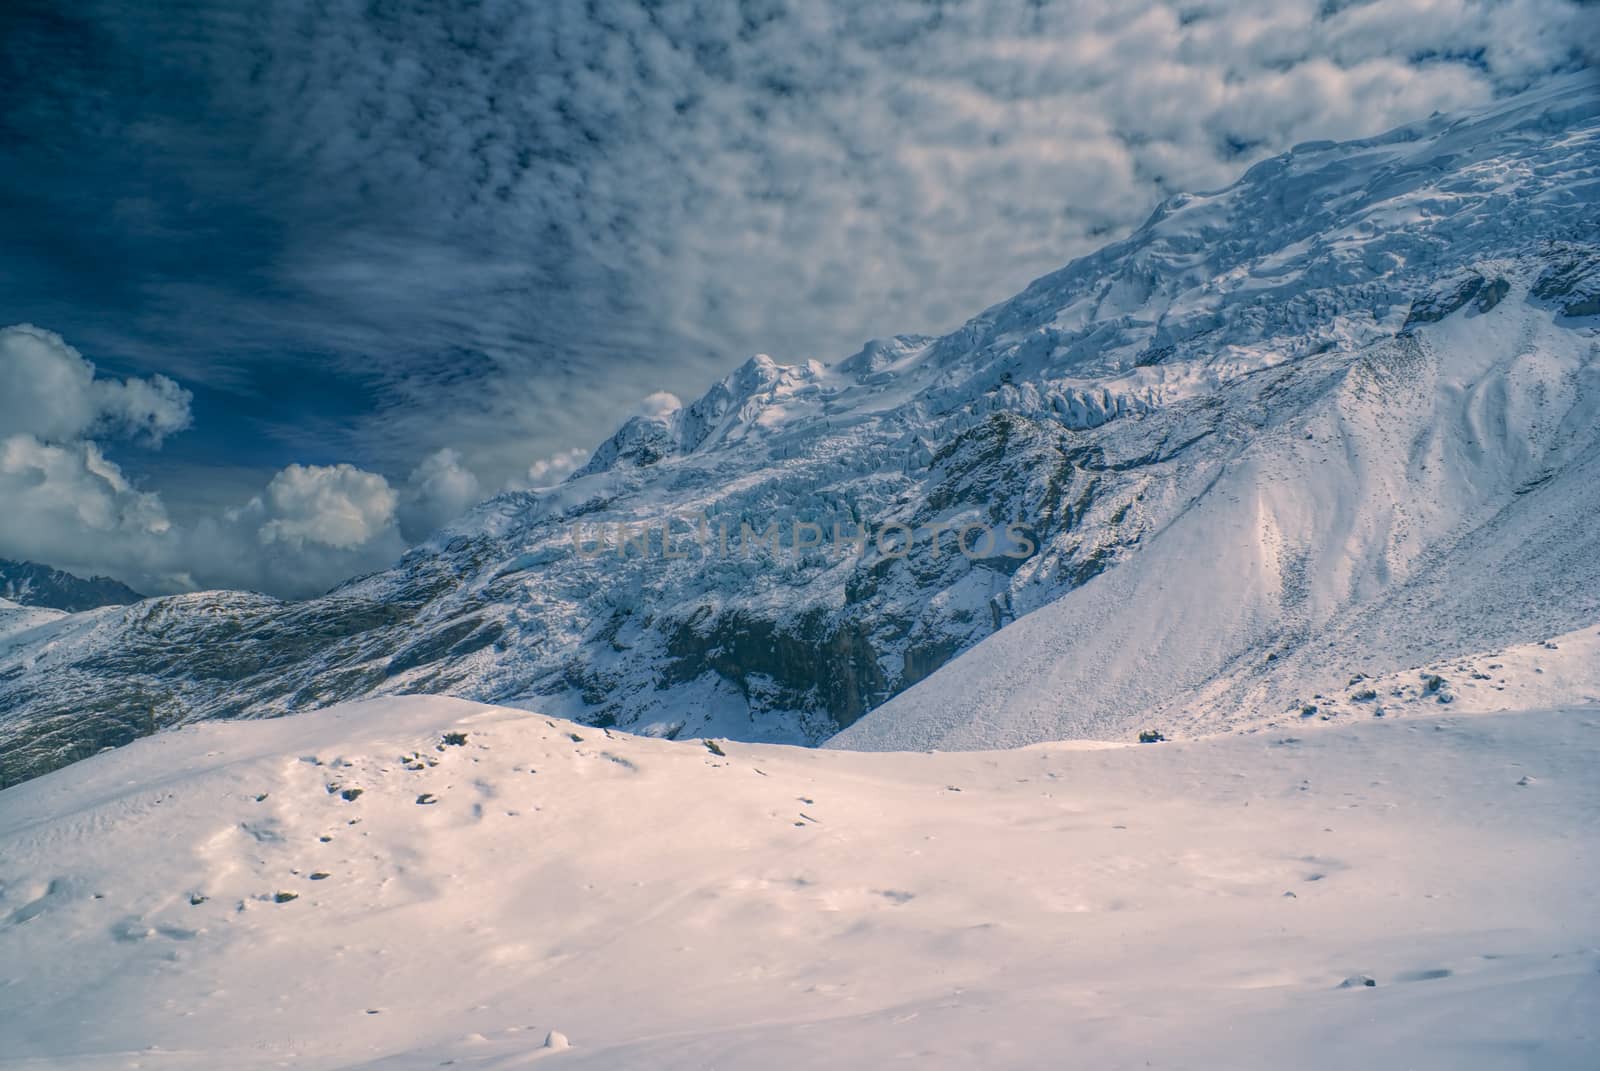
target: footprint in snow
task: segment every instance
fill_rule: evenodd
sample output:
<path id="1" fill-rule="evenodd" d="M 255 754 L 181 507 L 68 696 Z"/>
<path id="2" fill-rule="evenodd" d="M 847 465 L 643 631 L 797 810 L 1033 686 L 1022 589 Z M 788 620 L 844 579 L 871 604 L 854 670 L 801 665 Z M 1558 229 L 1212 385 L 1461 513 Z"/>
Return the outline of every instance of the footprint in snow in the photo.
<path id="1" fill-rule="evenodd" d="M 1309 864 L 1311 868 L 1304 873 L 1302 880 L 1306 882 L 1318 882 L 1326 879 L 1332 874 L 1348 869 L 1348 865 L 1339 860 L 1330 858 L 1310 855 L 1299 857 L 1298 862 Z"/>
<path id="2" fill-rule="evenodd" d="M 240 822 L 239 827 L 245 834 L 258 843 L 270 843 L 281 842 L 283 838 L 275 821 L 271 821 L 264 823 L 256 823 Z"/>
<path id="3" fill-rule="evenodd" d="M 55 902 L 68 897 L 72 891 L 72 883 L 63 877 L 50 880 L 34 899 L 24 904 L 12 912 L 6 921 L 13 925 L 29 921 L 44 912 Z"/>

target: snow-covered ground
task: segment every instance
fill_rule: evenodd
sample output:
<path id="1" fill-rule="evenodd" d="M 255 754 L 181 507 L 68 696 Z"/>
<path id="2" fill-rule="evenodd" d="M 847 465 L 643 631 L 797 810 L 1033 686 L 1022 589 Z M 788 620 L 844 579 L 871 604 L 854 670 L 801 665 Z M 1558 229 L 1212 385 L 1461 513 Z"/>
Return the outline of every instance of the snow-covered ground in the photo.
<path id="1" fill-rule="evenodd" d="M 1458 713 L 1485 713 L 1579 705 L 1600 711 L 1600 629 L 1599 625 L 1544 640 L 1436 662 L 1415 669 L 1378 676 L 1356 673 L 1337 693 L 1312 693 L 1299 707 L 1265 728 L 1272 729 L 1297 718 L 1330 721 L 1350 716 L 1401 717 L 1440 712 L 1445 706 Z"/>
<path id="2" fill-rule="evenodd" d="M 0 793 L 0 1069 L 499 1068 L 807 1068 L 1593 1068 L 1600 1065 L 1600 708 L 1463 714 L 1475 694 L 1453 680 L 1457 702 L 1419 701 L 1399 716 L 1155 745 L 1057 743 L 1004 752 L 874 754 L 624 736 L 518 711 L 441 698 L 387 698 L 274 721 L 197 724 L 151 737 Z"/>
<path id="3" fill-rule="evenodd" d="M 65 612 L 44 607 L 24 606 L 5 598 L 0 598 L 0 653 L 7 652 L 11 647 L 27 644 L 35 638 L 34 630 L 69 616 Z"/>

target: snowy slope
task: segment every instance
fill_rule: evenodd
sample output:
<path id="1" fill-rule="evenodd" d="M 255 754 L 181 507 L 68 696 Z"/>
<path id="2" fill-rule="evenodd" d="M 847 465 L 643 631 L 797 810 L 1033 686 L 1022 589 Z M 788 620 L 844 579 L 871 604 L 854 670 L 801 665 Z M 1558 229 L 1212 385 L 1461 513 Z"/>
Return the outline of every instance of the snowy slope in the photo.
<path id="1" fill-rule="evenodd" d="M 1122 735 L 1152 716 L 1191 733 L 1229 727 L 1266 709 L 1295 707 L 1301 694 L 1335 688 L 1355 672 L 1387 672 L 1600 620 L 1600 329 L 1561 326 L 1558 314 L 1518 299 L 1534 282 L 1506 269 L 1507 298 L 1485 313 L 1469 308 L 1343 359 L 1321 361 L 1326 378 L 1304 405 L 1280 399 L 1276 421 L 1210 473 L 1206 488 L 1132 559 L 995 635 L 917 687 L 889 702 L 836 738 L 837 746 L 898 748 L 1006 746 L 1071 736 Z M 1312 357 L 1296 370 L 1305 377 L 1320 363 Z"/>
<path id="2" fill-rule="evenodd" d="M 22 646 L 31 643 L 36 635 L 35 630 L 42 626 L 58 620 L 65 616 L 65 612 L 53 609 L 21 605 L 8 599 L 0 598 L 0 651 L 12 646 Z"/>
<path id="3" fill-rule="evenodd" d="M 1050 275 L 944 337 L 896 336 L 831 365 L 751 359 L 689 406 L 630 420 L 562 487 L 494 499 L 393 567 L 303 604 L 217 591 L 74 615 L 0 657 L 0 785 L 14 782 L 164 726 L 205 718 L 274 716 L 364 696 L 427 692 L 519 705 L 650 734 L 816 743 L 843 729 L 854 746 L 995 746 L 1071 734 L 1122 738 L 1149 714 L 1198 729 L 1245 723 L 1233 711 L 1280 712 L 1303 691 L 1326 691 L 1355 672 L 1386 673 L 1469 652 L 1540 640 L 1600 622 L 1596 349 L 1600 308 L 1600 89 L 1582 73 L 1467 116 L 1439 116 L 1363 142 L 1309 144 L 1253 168 L 1228 190 L 1173 198 L 1133 235 Z M 933 525 L 1022 523 L 1035 551 L 1025 559 L 931 551 Z M 922 534 L 909 557 L 839 544 L 795 554 L 793 522 L 847 530 L 906 523 Z M 783 532 L 782 553 L 738 548 L 740 524 Z M 618 525 L 655 528 L 646 554 L 629 551 Z M 699 536 L 700 520 L 733 529 L 731 554 Z M 683 559 L 664 558 L 658 529 L 669 522 Z M 611 550 L 590 558 L 577 550 L 603 530 Z M 923 681 L 915 702 L 883 704 Z M 959 670 L 928 679 L 965 650 Z"/>
<path id="4" fill-rule="evenodd" d="M 1576 701 L 1586 709 L 1600 710 L 1600 628 L 1589 628 L 1543 641 L 1452 658 L 1415 669 L 1377 676 L 1358 673 L 1327 693 L 1313 692 L 1279 721 L 1267 721 L 1266 728 L 1312 718 L 1326 723 L 1349 717 L 1405 717 L 1440 713 L 1443 709 L 1462 714 L 1536 710 Z"/>
<path id="5" fill-rule="evenodd" d="M 1367 720 L 1332 732 L 1221 737 L 1153 746 L 1052 744 L 1005 752 L 890 755 L 647 739 L 440 697 L 358 703 L 272 722 L 205 723 L 158 735 L 0 793 L 0 1069 L 509 1068 L 1046 1068 L 1585 1069 L 1600 1064 L 1600 923 L 1592 896 L 1600 861 L 1600 711 Z"/>

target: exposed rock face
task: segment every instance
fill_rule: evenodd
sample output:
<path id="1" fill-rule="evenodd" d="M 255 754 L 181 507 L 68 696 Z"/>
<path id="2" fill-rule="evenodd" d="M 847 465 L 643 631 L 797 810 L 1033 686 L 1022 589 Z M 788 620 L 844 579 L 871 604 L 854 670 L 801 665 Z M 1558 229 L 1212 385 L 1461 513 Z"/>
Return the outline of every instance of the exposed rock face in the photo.
<path id="1" fill-rule="evenodd" d="M 41 564 L 0 559 L 0 597 L 20 605 L 44 607 L 74 612 L 106 606 L 128 605 L 139 601 L 145 597 L 115 579 L 98 576 L 86 579 Z"/>
<path id="2" fill-rule="evenodd" d="M 1532 296 L 1553 303 L 1565 317 L 1587 317 L 1600 315 L 1600 258 L 1591 247 L 1561 243 L 1551 249 L 1548 265 L 1533 286 Z"/>

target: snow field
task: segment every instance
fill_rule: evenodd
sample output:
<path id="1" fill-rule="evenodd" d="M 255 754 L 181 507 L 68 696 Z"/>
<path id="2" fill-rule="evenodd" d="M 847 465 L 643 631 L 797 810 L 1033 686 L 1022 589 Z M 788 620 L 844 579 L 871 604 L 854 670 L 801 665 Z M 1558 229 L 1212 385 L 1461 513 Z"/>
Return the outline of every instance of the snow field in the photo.
<path id="1" fill-rule="evenodd" d="M 0 793 L 0 1068 L 505 1068 L 549 1058 L 552 1068 L 940 1067 L 1231 1067 L 1591 1068 L 1600 1056 L 1600 915 L 1594 908 L 1600 805 L 1600 710 L 1370 719 L 1321 733 L 1266 733 L 1154 745 L 1050 744 L 1003 752 L 871 754 L 624 736 L 513 710 L 421 697 L 373 701 L 277 721 L 203 724 L 159 735 Z"/>

